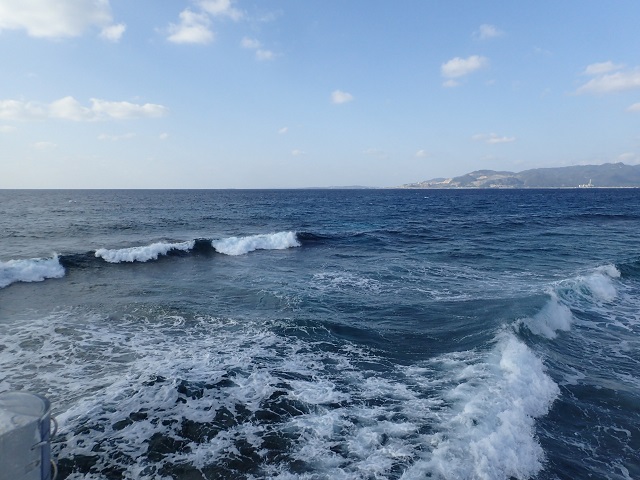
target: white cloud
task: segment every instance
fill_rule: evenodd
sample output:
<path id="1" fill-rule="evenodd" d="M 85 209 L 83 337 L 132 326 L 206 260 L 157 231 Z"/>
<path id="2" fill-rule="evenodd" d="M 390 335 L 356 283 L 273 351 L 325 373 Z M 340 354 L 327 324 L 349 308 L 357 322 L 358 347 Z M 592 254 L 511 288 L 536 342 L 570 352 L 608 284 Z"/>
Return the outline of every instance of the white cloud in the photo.
<path id="1" fill-rule="evenodd" d="M 488 134 L 478 134 L 471 136 L 472 140 L 482 142 L 489 144 L 493 144 L 510 143 L 515 141 L 517 139 L 514 137 L 500 136 L 494 133 Z"/>
<path id="2" fill-rule="evenodd" d="M 26 102 L 15 100 L 0 100 L 0 119 L 11 120 L 40 120 L 50 118 L 77 121 L 91 121 L 112 119 L 153 118 L 164 116 L 168 113 L 168 109 L 161 105 L 147 103 L 143 104 L 134 104 L 126 101 L 114 102 L 97 99 L 91 99 L 91 107 L 84 106 L 73 97 L 67 96 L 48 104 L 43 104 L 35 102 Z"/>
<path id="3" fill-rule="evenodd" d="M 627 111 L 632 112 L 640 112 L 640 102 L 638 103 L 633 104 L 627 108 Z"/>
<path id="4" fill-rule="evenodd" d="M 103 134 L 105 133 L 98 135 L 98 139 L 101 140 L 106 141 L 106 140 L 115 142 L 116 141 L 132 139 L 132 138 L 136 137 L 136 133 L 128 133 L 119 135 L 115 135 Z"/>
<path id="5" fill-rule="evenodd" d="M 588 65 L 582 74 L 591 76 L 600 75 L 624 68 L 624 64 L 615 64 L 610 61 L 605 62 L 597 63 Z"/>
<path id="6" fill-rule="evenodd" d="M 460 82 L 456 80 L 450 79 L 447 80 L 443 82 L 443 86 L 447 88 L 451 88 L 456 87 L 460 85 Z"/>
<path id="7" fill-rule="evenodd" d="M 91 1 L 83 0 L 0 0 L 0 29 L 15 30 L 25 30 L 29 36 L 41 38 L 64 38 L 81 36 L 89 27 L 111 28 L 112 18 L 109 0 L 95 0 Z"/>
<path id="8" fill-rule="evenodd" d="M 474 32 L 474 37 L 481 40 L 489 39 L 499 37 L 504 35 L 504 32 L 498 29 L 494 26 L 489 24 L 482 24 L 476 32 Z"/>
<path id="9" fill-rule="evenodd" d="M 446 87 L 457 86 L 458 83 L 451 80 L 462 77 L 488 66 L 489 62 L 487 58 L 482 56 L 474 55 L 465 59 L 458 57 L 456 57 L 441 65 L 441 75 L 447 79 L 443 84 Z"/>
<path id="10" fill-rule="evenodd" d="M 420 149 L 415 153 L 415 157 L 420 158 L 426 158 L 430 155 L 429 154 L 426 150 L 422 149 Z"/>
<path id="11" fill-rule="evenodd" d="M 171 23 L 168 28 L 169 36 L 166 38 L 171 42 L 181 44 L 186 44 L 190 43 L 199 44 L 207 44 L 214 40 L 214 33 L 209 29 L 210 21 L 209 17 L 204 13 L 198 13 L 194 12 L 189 9 L 186 9 L 180 13 L 180 24 L 175 24 Z"/>
<path id="12" fill-rule="evenodd" d="M 197 3 L 204 11 L 213 16 L 224 16 L 230 18 L 235 21 L 242 19 L 244 15 L 243 12 L 233 7 L 233 0 L 201 0 Z"/>
<path id="13" fill-rule="evenodd" d="M 161 105 L 147 103 L 142 105 L 123 101 L 117 102 L 113 102 L 97 99 L 91 99 L 92 105 L 91 109 L 95 114 L 99 118 L 126 119 L 137 118 L 157 118 L 166 115 L 168 112 L 167 108 Z"/>
<path id="14" fill-rule="evenodd" d="M 0 133 L 7 134 L 12 133 L 17 130 L 16 127 L 8 125 L 0 125 Z"/>
<path id="15" fill-rule="evenodd" d="M 306 152 L 303 151 L 298 149 L 293 149 L 291 153 L 292 156 L 302 156 L 306 155 Z"/>
<path id="16" fill-rule="evenodd" d="M 117 42 L 120 40 L 126 29 L 126 25 L 121 23 L 122 24 L 116 24 L 108 26 L 102 29 L 101 34 L 100 32 L 100 37 L 106 40 L 113 42 Z"/>
<path id="17" fill-rule="evenodd" d="M 332 103 L 337 104 L 341 104 L 350 102 L 354 100 L 354 97 L 350 93 L 344 92 L 340 90 L 334 90 L 336 91 L 332 92 L 331 97 Z"/>
<path id="18" fill-rule="evenodd" d="M 286 127 L 283 127 L 278 130 L 278 134 L 284 134 L 288 132 L 288 127 L 284 126 Z"/>
<path id="19" fill-rule="evenodd" d="M 94 113 L 87 107 L 82 106 L 77 100 L 70 96 L 68 96 L 50 103 L 48 110 L 48 117 L 79 121 L 89 121 L 94 119 Z"/>
<path id="20" fill-rule="evenodd" d="M 0 119 L 11 120 L 25 120 L 43 118 L 47 117 L 47 108 L 44 107 L 34 102 L 24 102 L 16 100 L 0 100 Z"/>
<path id="21" fill-rule="evenodd" d="M 52 142 L 44 141 L 40 141 L 42 142 L 36 142 L 32 147 L 38 150 L 45 151 L 56 149 L 58 145 Z"/>
<path id="22" fill-rule="evenodd" d="M 167 140 L 169 138 L 169 134 L 165 132 L 164 132 L 160 134 L 158 138 L 163 141 Z"/>
<path id="23" fill-rule="evenodd" d="M 614 73 L 607 73 L 597 76 L 580 87 L 576 91 L 577 94 L 604 94 L 636 89 L 640 88 L 640 68 L 636 68 L 623 71 L 618 71 Z"/>

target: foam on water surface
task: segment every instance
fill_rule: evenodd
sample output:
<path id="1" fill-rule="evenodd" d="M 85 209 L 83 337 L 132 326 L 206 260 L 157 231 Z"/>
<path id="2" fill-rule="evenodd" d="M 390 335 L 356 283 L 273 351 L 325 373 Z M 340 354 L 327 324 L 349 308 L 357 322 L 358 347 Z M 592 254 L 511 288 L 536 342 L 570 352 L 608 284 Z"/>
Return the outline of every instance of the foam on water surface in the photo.
<path id="1" fill-rule="evenodd" d="M 410 366 L 390 363 L 378 352 L 316 332 L 325 340 L 310 340 L 307 328 L 302 336 L 283 336 L 274 323 L 242 322 L 205 316 L 188 318 L 158 312 L 115 319 L 75 310 L 1 327 L 0 391 L 20 387 L 36 389 L 50 396 L 62 428 L 54 449 L 63 472 L 90 475 L 94 478 L 106 478 L 106 472 L 119 472 L 126 477 L 159 478 L 199 472 L 207 478 L 241 475 L 247 478 L 425 478 L 527 478 L 541 469 L 544 455 L 535 438 L 534 419 L 546 413 L 558 390 L 546 374 L 541 361 L 511 333 L 499 333 L 491 350 L 455 352 Z"/>

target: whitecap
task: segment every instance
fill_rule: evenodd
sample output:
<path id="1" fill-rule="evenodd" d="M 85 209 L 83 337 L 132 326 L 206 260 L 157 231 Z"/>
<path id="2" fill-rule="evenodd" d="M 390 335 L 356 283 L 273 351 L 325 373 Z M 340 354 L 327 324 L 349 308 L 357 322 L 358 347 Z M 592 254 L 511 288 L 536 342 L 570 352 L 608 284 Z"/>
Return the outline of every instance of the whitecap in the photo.
<path id="1" fill-rule="evenodd" d="M 296 232 L 281 232 L 270 234 L 263 234 L 241 237 L 231 237 L 218 240 L 213 240 L 211 243 L 217 252 L 228 255 L 236 256 L 241 255 L 257 250 L 271 250 L 284 249 L 301 246 L 296 236 Z"/>
<path id="2" fill-rule="evenodd" d="M 10 260 L 6 262 L 0 262 L 0 289 L 16 282 L 36 282 L 43 281 L 50 278 L 62 278 L 65 274 L 65 269 L 59 262 L 57 254 L 50 258 L 39 258 L 15 260 Z"/>
<path id="3" fill-rule="evenodd" d="M 187 242 L 171 243 L 159 242 L 144 246 L 132 247 L 120 249 L 97 249 L 94 256 L 101 258 L 110 263 L 132 262 L 136 261 L 141 262 L 146 262 L 150 260 L 155 260 L 161 255 L 166 255 L 169 251 L 173 250 L 190 251 L 194 246 L 196 241 L 185 241 Z"/>

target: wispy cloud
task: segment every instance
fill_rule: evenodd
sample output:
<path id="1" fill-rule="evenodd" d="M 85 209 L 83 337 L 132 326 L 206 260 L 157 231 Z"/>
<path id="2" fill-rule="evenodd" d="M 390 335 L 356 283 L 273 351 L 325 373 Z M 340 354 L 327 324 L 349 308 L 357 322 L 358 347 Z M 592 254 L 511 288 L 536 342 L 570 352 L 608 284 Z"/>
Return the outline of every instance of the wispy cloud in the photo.
<path id="1" fill-rule="evenodd" d="M 41 141 L 33 144 L 33 148 L 37 150 L 44 151 L 48 151 L 56 149 L 58 145 L 52 142 L 46 141 Z"/>
<path id="2" fill-rule="evenodd" d="M 627 68 L 623 65 L 615 64 L 612 62 L 602 62 L 587 66 L 583 74 L 593 76 L 593 78 L 581 86 L 576 91 L 577 94 L 604 94 L 636 89 L 640 89 L 640 67 L 631 68 Z"/>
<path id="3" fill-rule="evenodd" d="M 583 73 L 585 75 L 593 76 L 596 75 L 600 75 L 625 68 L 623 64 L 615 64 L 611 61 L 606 61 L 608 62 L 603 62 L 591 64 L 586 67 Z"/>
<path id="4" fill-rule="evenodd" d="M 446 79 L 443 84 L 446 87 L 451 87 L 456 86 L 460 83 L 456 79 L 463 77 L 488 66 L 489 61 L 486 57 L 475 55 L 465 58 L 456 57 L 441 65 L 441 74 Z"/>
<path id="5" fill-rule="evenodd" d="M 500 37 L 504 35 L 504 32 L 500 30 L 493 25 L 487 24 L 483 24 L 473 33 L 473 37 L 479 40 L 485 40 Z"/>
<path id="6" fill-rule="evenodd" d="M 331 95 L 331 99 L 332 103 L 337 104 L 342 104 L 350 102 L 354 100 L 354 98 L 352 94 L 339 90 L 334 90 Z"/>
<path id="7" fill-rule="evenodd" d="M 234 0 L 199 0 L 195 2 L 195 10 L 188 8 L 179 13 L 179 23 L 170 23 L 166 30 L 167 34 L 167 40 L 173 43 L 184 44 L 210 44 L 215 38 L 215 34 L 211 28 L 211 22 L 212 18 L 228 18 L 235 21 L 238 21 L 244 18 L 244 13 L 240 10 L 234 7 Z"/>
<path id="8" fill-rule="evenodd" d="M 243 12 L 233 6 L 234 2 L 231 0 L 200 0 L 198 4 L 202 10 L 213 16 L 220 17 L 227 17 L 235 21 L 241 20 L 244 16 Z"/>
<path id="9" fill-rule="evenodd" d="M 84 106 L 73 97 L 68 96 L 47 104 L 36 102 L 25 102 L 17 100 L 0 100 L 0 119 L 24 121 L 28 120 L 61 119 L 75 121 L 119 120 L 138 118 L 155 118 L 164 116 L 168 113 L 168 109 L 161 105 L 148 103 L 144 104 L 136 104 L 124 101 L 108 101 L 94 98 L 90 100 L 91 106 Z"/>
<path id="10" fill-rule="evenodd" d="M 516 141 L 516 137 L 501 136 L 494 133 L 488 134 L 476 134 L 471 137 L 473 141 L 483 142 L 489 144 L 495 144 L 510 143 Z"/>
<path id="11" fill-rule="evenodd" d="M 288 127 L 284 126 L 286 127 L 283 127 L 278 130 L 278 134 L 286 134 L 288 131 Z"/>
<path id="12" fill-rule="evenodd" d="M 291 151 L 291 155 L 296 157 L 303 156 L 307 155 L 308 154 L 304 151 L 299 149 L 295 149 Z"/>
<path id="13" fill-rule="evenodd" d="M 110 141 L 114 142 L 124 140 L 128 140 L 136 137 L 136 133 L 127 133 L 119 135 L 117 135 L 103 134 L 105 133 L 98 135 L 97 139 L 104 141 Z"/>
<path id="14" fill-rule="evenodd" d="M 262 44 L 258 40 L 246 37 L 244 37 L 240 44 L 242 48 L 248 49 L 255 50 L 255 56 L 257 60 L 264 61 L 272 60 L 276 57 L 275 53 L 269 50 L 262 48 Z"/>
<path id="15" fill-rule="evenodd" d="M 425 158 L 429 157 L 429 153 L 425 150 L 423 149 L 421 149 L 417 151 L 414 156 L 418 158 Z"/>
<path id="16" fill-rule="evenodd" d="M 369 148 L 365 150 L 364 149 L 363 154 L 364 154 L 379 160 L 385 160 L 391 157 L 390 156 L 387 152 L 377 148 Z"/>
<path id="17" fill-rule="evenodd" d="M 54 39 L 74 37 L 80 36 L 93 27 L 101 28 L 101 36 L 110 41 L 118 41 L 124 31 L 124 24 L 113 25 L 113 20 L 109 0 L 92 1 L 62 0 L 53 1 L 49 0 L 0 0 L 0 30 L 25 30 L 28 35 L 33 37 Z"/>
<path id="18" fill-rule="evenodd" d="M 0 133 L 6 134 L 15 132 L 17 130 L 16 127 L 9 125 L 0 125 Z"/>
<path id="19" fill-rule="evenodd" d="M 633 104 L 627 108 L 627 111 L 632 112 L 640 112 L 640 102 L 638 103 Z"/>

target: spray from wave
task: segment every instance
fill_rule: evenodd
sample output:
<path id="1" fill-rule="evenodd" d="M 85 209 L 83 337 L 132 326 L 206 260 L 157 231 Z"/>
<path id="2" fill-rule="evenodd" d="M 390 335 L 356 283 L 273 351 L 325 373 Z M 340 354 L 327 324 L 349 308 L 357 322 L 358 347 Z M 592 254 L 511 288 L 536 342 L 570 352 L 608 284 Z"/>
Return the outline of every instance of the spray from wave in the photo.
<path id="1" fill-rule="evenodd" d="M 49 278 L 62 278 L 65 274 L 65 269 L 59 262 L 58 255 L 56 254 L 51 258 L 39 258 L 19 260 L 10 260 L 6 262 L 0 262 L 0 289 L 16 282 L 39 282 Z"/>

